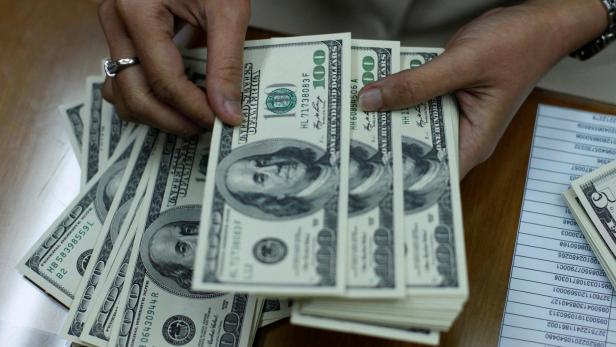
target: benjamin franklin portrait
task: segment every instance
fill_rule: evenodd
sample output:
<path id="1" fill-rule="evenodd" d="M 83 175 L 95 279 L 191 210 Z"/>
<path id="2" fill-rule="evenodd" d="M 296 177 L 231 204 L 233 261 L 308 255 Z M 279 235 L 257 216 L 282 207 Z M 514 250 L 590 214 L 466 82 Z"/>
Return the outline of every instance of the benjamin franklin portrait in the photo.
<path id="1" fill-rule="evenodd" d="M 435 204 L 444 194 L 449 192 L 449 177 L 447 159 L 444 154 L 433 149 L 423 142 L 407 137 L 402 136 L 402 143 L 403 161 L 404 203 L 405 213 L 415 213 L 426 209 Z"/>
<path id="2" fill-rule="evenodd" d="M 371 210 L 381 202 L 386 197 L 390 195 L 392 184 L 392 172 L 391 168 L 380 153 L 373 148 L 356 141 L 351 141 L 349 171 L 350 182 L 349 183 L 349 207 L 348 212 L 350 216 L 358 215 Z"/>
<path id="3" fill-rule="evenodd" d="M 260 219 L 270 220 L 283 218 L 292 219 L 308 215 L 322 208 L 333 197 L 337 194 L 339 175 L 336 163 L 321 149 L 309 143 L 292 139 L 273 139 L 260 141 L 235 149 L 218 164 L 215 179 L 216 187 L 229 205 L 244 214 Z"/>
<path id="4" fill-rule="evenodd" d="M 192 297 L 210 297 L 219 293 L 192 292 L 191 288 L 199 228 L 200 206 L 184 206 L 174 208 L 163 213 L 154 221 L 150 225 L 144 233 L 139 249 L 141 259 L 149 277 L 162 288 L 177 295 Z"/>
<path id="5" fill-rule="evenodd" d="M 154 232 L 147 245 L 150 259 L 155 269 L 161 274 L 175 281 L 181 288 L 190 289 L 192 282 L 192 277 L 196 247 L 197 245 L 199 224 L 195 222 L 189 222 L 181 221 L 171 223 L 164 225 Z"/>

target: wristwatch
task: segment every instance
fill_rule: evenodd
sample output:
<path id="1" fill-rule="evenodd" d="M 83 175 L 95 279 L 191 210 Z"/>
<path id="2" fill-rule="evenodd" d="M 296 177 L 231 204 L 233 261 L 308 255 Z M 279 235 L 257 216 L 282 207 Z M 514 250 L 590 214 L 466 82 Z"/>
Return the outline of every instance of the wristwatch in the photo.
<path id="1" fill-rule="evenodd" d="M 572 53 L 571 56 L 581 60 L 586 60 L 595 55 L 613 41 L 616 41 L 616 0 L 600 0 L 606 8 L 608 13 L 608 29 L 600 36 Z"/>

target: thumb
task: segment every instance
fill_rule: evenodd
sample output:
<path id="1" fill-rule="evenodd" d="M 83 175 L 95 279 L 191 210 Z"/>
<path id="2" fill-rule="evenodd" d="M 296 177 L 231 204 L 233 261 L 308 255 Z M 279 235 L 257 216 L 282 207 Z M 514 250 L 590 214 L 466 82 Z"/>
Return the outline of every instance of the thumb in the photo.
<path id="1" fill-rule="evenodd" d="M 250 6 L 230 6 L 237 1 L 220 1 L 212 11 L 208 11 L 207 33 L 208 51 L 206 85 L 208 100 L 215 114 L 224 122 L 231 125 L 238 125 L 242 121 L 240 94 L 240 86 L 241 82 L 244 40 L 249 19 Z"/>
<path id="2" fill-rule="evenodd" d="M 459 120 L 459 167 L 460 179 L 461 181 L 475 165 L 481 161 L 479 157 L 480 156 L 479 152 L 480 146 L 476 138 L 476 135 L 470 122 L 465 116 L 461 114 Z"/>
<path id="3" fill-rule="evenodd" d="M 428 101 L 434 97 L 446 94 L 468 86 L 472 83 L 476 72 L 475 64 L 467 54 L 460 54 L 456 48 L 452 48 L 429 62 L 417 68 L 404 70 L 363 87 L 359 94 L 359 105 L 365 111 L 387 110 L 404 108 Z"/>

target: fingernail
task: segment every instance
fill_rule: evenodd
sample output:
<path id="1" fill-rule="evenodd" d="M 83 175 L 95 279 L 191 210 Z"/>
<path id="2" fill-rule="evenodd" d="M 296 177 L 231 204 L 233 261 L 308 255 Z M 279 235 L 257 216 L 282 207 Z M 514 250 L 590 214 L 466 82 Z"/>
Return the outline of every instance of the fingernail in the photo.
<path id="1" fill-rule="evenodd" d="M 241 105 L 239 101 L 227 100 L 225 100 L 224 105 L 225 109 L 227 112 L 231 117 L 231 121 L 237 124 L 241 123 L 243 117 L 241 113 Z"/>
<path id="2" fill-rule="evenodd" d="M 382 94 L 380 88 L 373 88 L 361 94 L 359 98 L 359 104 L 360 108 L 364 111 L 372 111 L 380 109 L 383 105 Z"/>

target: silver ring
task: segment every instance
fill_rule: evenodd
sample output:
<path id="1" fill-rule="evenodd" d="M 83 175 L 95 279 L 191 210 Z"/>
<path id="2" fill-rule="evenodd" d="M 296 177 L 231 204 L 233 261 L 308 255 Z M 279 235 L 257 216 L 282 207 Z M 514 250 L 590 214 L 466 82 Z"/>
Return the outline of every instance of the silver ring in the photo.
<path id="1" fill-rule="evenodd" d="M 104 68 L 105 74 L 109 77 L 113 78 L 122 70 L 126 68 L 134 65 L 139 64 L 139 60 L 136 56 L 131 58 L 125 58 L 114 60 L 109 58 L 104 61 Z"/>

